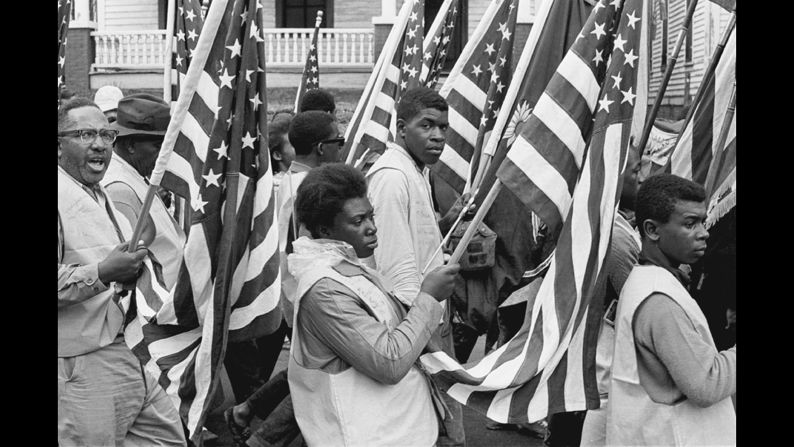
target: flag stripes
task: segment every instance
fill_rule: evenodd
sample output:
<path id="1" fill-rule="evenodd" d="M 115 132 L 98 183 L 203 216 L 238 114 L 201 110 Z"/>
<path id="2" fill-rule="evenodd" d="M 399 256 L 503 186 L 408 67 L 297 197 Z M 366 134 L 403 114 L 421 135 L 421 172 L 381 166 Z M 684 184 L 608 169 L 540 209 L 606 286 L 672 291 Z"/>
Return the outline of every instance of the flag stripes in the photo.
<path id="1" fill-rule="evenodd" d="M 206 59 L 201 68 L 194 67 L 187 78 L 196 80 L 195 93 L 180 99 L 176 116 L 185 116 L 168 162 L 163 181 L 170 178 L 190 200 L 193 209 L 192 222 L 177 283 L 169 295 L 152 280 L 157 275 L 145 274 L 139 279 L 130 307 L 137 317 L 124 328 L 127 343 L 172 398 L 190 433 L 192 442 L 196 442 L 219 381 L 227 341 L 250 339 L 271 333 L 280 325 L 282 316 L 278 307 L 280 284 L 272 174 L 266 140 L 267 131 L 264 62 L 263 12 L 257 0 L 215 0 L 209 10 L 205 33 L 198 37 Z"/>
<path id="2" fill-rule="evenodd" d="M 467 183 L 471 181 L 472 163 L 476 167 L 485 138 L 492 129 L 506 92 L 506 87 L 510 84 L 511 72 L 510 67 L 518 8 L 515 0 L 499 0 L 490 4 L 439 93 L 448 101 L 450 125 L 447 133 L 445 147 L 439 160 L 432 168 L 435 173 L 459 193 L 463 193 Z"/>
<path id="3" fill-rule="evenodd" d="M 710 222 L 714 221 L 729 211 L 733 206 L 722 206 L 723 214 L 714 211 L 718 201 L 727 197 L 734 188 L 724 182 L 735 170 L 735 134 L 736 134 L 734 113 L 724 147 L 715 147 L 724 123 L 732 96 L 735 92 L 736 48 L 736 26 L 730 33 L 723 52 L 717 63 L 714 74 L 705 81 L 703 86 L 705 90 L 699 104 L 692 104 L 695 109 L 690 121 L 686 123 L 673 149 L 666 169 L 673 174 L 681 176 L 703 185 L 707 188 Z M 720 189 L 719 195 L 714 193 Z M 735 203 L 735 196 L 731 200 Z"/>
<path id="4" fill-rule="evenodd" d="M 448 47 L 453 35 L 459 6 L 459 0 L 444 0 L 433 22 L 424 39 L 423 60 L 419 83 L 433 89 L 437 83 L 446 60 Z"/>
<path id="5" fill-rule="evenodd" d="M 387 39 L 372 75 L 375 79 L 369 92 L 365 91 L 364 97 L 369 96 L 368 100 L 359 102 L 345 134 L 346 142 L 341 154 L 348 164 L 362 168 L 370 163 L 374 155 L 382 153 L 385 149 L 385 142 L 393 139 L 396 117 L 395 106 L 401 94 L 408 89 L 419 84 L 419 76 L 421 72 L 424 28 L 424 0 L 409 0 L 404 3 Z"/>
<path id="6" fill-rule="evenodd" d="M 420 359 L 431 374 L 451 384 L 447 392 L 457 400 L 486 414 L 488 418 L 502 423 L 535 422 L 553 413 L 597 408 L 599 399 L 595 381 L 594 367 L 597 329 L 603 304 L 592 302 L 596 287 L 603 279 L 602 270 L 621 187 L 621 174 L 627 159 L 634 105 L 631 100 L 619 100 L 629 91 L 614 87 L 606 75 L 623 76 L 622 88 L 632 88 L 636 85 L 637 71 L 627 62 L 642 52 L 636 47 L 643 23 L 634 23 L 635 29 L 629 30 L 626 18 L 631 10 L 642 12 L 643 0 L 626 0 L 625 4 L 614 0 L 597 3 L 584 29 L 584 36 L 598 24 L 609 30 L 605 35 L 580 39 L 567 54 L 593 54 L 588 45 L 612 54 L 609 67 L 592 66 L 595 77 L 601 86 L 596 92 L 597 108 L 591 109 L 581 91 L 569 82 L 551 82 L 543 94 L 554 101 L 556 89 L 562 85 L 577 92 L 580 109 L 587 110 L 594 121 L 584 133 L 580 126 L 563 126 L 565 130 L 582 136 L 588 145 L 580 171 L 563 141 L 572 141 L 568 135 L 549 140 L 553 132 L 535 116 L 544 105 L 540 102 L 510 149 L 503 167 L 512 160 L 521 160 L 523 170 L 514 164 L 513 176 L 522 178 L 513 192 L 523 199 L 529 188 L 549 202 L 542 207 L 535 205 L 531 209 L 554 208 L 561 217 L 559 238 L 547 273 L 534 300 L 528 303 L 524 323 L 515 337 L 473 365 L 463 368 L 442 352 L 425 353 Z M 615 30 L 627 39 L 625 51 L 612 50 L 612 38 Z M 565 169 L 558 169 L 561 158 L 552 156 L 549 146 L 567 156 Z M 553 158 L 554 167 L 542 167 L 543 161 L 550 164 L 548 156 Z M 557 180 L 549 181 L 549 170 L 556 171 Z M 549 197 L 562 198 L 557 206 Z M 549 183 L 545 190 L 537 186 L 543 182 Z M 547 143 L 545 147 L 535 147 L 538 141 Z M 509 181 L 511 176 L 505 175 L 503 181 Z"/>

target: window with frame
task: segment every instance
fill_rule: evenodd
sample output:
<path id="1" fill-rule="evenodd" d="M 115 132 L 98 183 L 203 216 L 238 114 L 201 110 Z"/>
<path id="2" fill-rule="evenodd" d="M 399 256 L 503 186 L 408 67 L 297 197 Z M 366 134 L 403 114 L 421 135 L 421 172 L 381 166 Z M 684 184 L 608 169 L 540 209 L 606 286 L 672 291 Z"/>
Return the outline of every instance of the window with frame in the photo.
<path id="1" fill-rule="evenodd" d="M 316 20 L 317 11 L 322 10 L 324 14 L 321 28 L 328 28 L 333 27 L 333 0 L 276 0 L 276 26 L 280 28 L 313 28 Z"/>

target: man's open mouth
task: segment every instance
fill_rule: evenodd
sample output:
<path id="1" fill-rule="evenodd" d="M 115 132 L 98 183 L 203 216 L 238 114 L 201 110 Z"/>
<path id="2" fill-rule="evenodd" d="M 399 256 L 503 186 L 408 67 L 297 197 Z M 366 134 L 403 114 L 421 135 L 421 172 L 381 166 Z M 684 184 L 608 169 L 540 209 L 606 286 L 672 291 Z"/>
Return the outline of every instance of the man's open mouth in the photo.
<path id="1" fill-rule="evenodd" d="M 88 160 L 87 165 L 90 169 L 98 173 L 103 172 L 107 165 L 107 161 L 103 158 L 92 158 Z"/>

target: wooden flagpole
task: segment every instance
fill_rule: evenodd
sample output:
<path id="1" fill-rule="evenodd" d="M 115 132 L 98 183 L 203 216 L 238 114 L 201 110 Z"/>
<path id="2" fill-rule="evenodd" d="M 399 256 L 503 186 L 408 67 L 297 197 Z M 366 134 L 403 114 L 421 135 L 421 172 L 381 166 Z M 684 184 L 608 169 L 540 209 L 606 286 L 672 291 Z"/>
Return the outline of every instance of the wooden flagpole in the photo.
<path id="1" fill-rule="evenodd" d="M 728 40 L 735 25 L 736 19 L 736 11 L 734 8 L 729 22 L 714 52 L 701 81 L 695 96 L 687 113 L 684 120 L 684 125 L 690 122 L 705 93 L 706 86 L 716 73 L 716 69 Z M 673 147 L 677 146 L 678 142 L 683 134 L 683 128 L 682 130 Z"/>
<path id="2" fill-rule="evenodd" d="M 501 181 L 497 178 L 471 222 L 468 227 L 447 263 L 450 264 L 457 263 L 460 259 L 479 226 L 501 190 L 503 185 Z"/>
<path id="3" fill-rule="evenodd" d="M 173 37 L 174 29 L 176 0 L 168 0 L 167 20 L 165 42 L 165 44 L 163 90 L 163 99 L 167 104 L 171 105 L 171 81 L 172 83 L 171 72 L 172 66 L 171 66 L 173 50 Z"/>
<path id="4" fill-rule="evenodd" d="M 667 66 L 658 91 L 652 108 L 646 119 L 640 141 L 637 146 L 641 155 L 643 153 L 648 141 L 650 133 L 661 105 L 661 101 L 663 97 L 676 64 L 679 53 L 685 39 L 687 31 L 689 30 L 698 1 L 696 0 L 690 0 L 691 2 L 687 10 L 684 22 L 679 34 L 673 53 Z"/>
<path id="5" fill-rule="evenodd" d="M 157 192 L 175 143 L 185 118 L 193 96 L 195 92 L 215 38 L 219 26 L 223 18 L 225 7 L 228 0 L 214 0 L 210 7 L 189 68 L 176 105 L 174 109 L 154 168 L 149 180 L 150 184 L 141 209 L 139 216 L 144 216 L 149 213 L 154 197 Z M 134 251 L 143 229 L 144 219 L 139 217 L 132 236 L 129 242 L 129 250 Z"/>

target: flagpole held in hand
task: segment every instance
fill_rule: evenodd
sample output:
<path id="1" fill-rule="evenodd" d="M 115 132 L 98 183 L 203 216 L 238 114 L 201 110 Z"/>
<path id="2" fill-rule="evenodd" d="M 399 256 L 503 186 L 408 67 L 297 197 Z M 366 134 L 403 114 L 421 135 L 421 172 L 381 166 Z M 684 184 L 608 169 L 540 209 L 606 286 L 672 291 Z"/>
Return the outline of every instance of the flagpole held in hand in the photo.
<path id="1" fill-rule="evenodd" d="M 425 274 L 435 258 L 442 249 L 448 242 L 452 235 L 454 231 L 461 221 L 463 217 L 469 210 L 474 203 L 476 196 L 478 191 L 476 189 L 471 195 L 469 199 L 466 204 L 462 208 L 457 218 L 449 230 L 439 246 L 430 257 L 427 264 L 423 269 L 421 274 L 424 275 Z"/>
<path id="2" fill-rule="evenodd" d="M 166 169 L 170 156 L 173 151 L 175 143 L 186 116 L 189 106 L 197 87 L 216 34 L 223 17 L 228 0 L 217 0 L 212 2 L 193 54 L 193 58 L 188 70 L 176 105 L 174 109 L 157 159 L 149 181 L 149 187 L 139 216 L 144 216 L 148 214 L 154 198 Z M 129 250 L 134 251 L 136 242 L 140 239 L 145 219 L 139 218 L 129 243 Z"/>
<path id="3" fill-rule="evenodd" d="M 500 179 L 497 178 L 488 194 L 482 202 L 470 224 L 447 263 L 450 264 L 458 263 L 474 234 L 501 190 L 503 185 Z M 474 193 L 472 197 L 477 196 Z"/>

